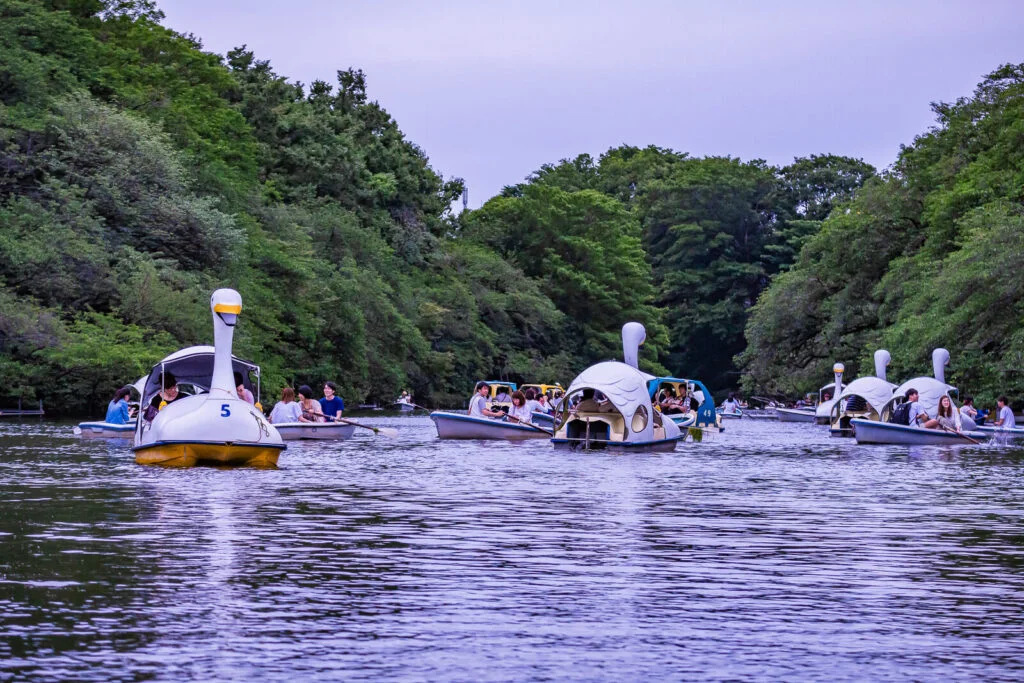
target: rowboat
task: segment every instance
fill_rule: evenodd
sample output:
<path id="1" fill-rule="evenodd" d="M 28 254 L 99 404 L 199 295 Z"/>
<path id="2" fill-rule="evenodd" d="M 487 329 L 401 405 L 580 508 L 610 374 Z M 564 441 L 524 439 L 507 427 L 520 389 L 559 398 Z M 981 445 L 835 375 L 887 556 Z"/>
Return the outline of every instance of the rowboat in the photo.
<path id="1" fill-rule="evenodd" d="M 415 410 L 416 406 L 411 403 L 399 400 L 394 402 L 393 404 L 396 410 L 404 413 L 407 412 L 411 412 Z"/>
<path id="2" fill-rule="evenodd" d="M 658 378 L 638 370 L 638 351 L 646 336 L 645 328 L 639 323 L 631 322 L 622 327 L 624 362 L 606 361 L 590 366 L 574 379 L 567 390 L 556 417 L 557 430 L 551 441 L 557 449 L 607 450 L 635 452 L 654 451 L 672 451 L 684 436 L 677 425 L 654 409 L 647 384 Z"/>
<path id="3" fill-rule="evenodd" d="M 991 435 L 982 431 L 970 431 L 960 434 L 937 429 L 931 429 L 856 418 L 852 418 L 851 423 L 858 443 L 863 444 L 929 445 L 963 445 L 972 443 L 965 436 L 976 441 L 986 439 Z"/>
<path id="4" fill-rule="evenodd" d="M 777 408 L 776 413 L 780 422 L 796 422 L 815 423 L 816 410 L 812 407 L 806 408 Z"/>
<path id="5" fill-rule="evenodd" d="M 259 379 L 259 366 L 232 356 L 233 331 L 242 309 L 241 295 L 230 289 L 219 289 L 213 293 L 210 303 L 214 330 L 214 346 L 190 347 L 171 354 L 153 367 L 142 393 L 141 405 L 144 412 L 163 387 L 163 380 L 171 376 L 189 383 L 202 391 L 167 403 L 150 419 L 141 416 L 137 422 L 133 449 L 137 463 L 171 466 L 192 466 L 197 464 L 275 466 L 280 453 L 287 447 L 276 427 L 270 424 L 260 410 L 240 398 L 236 393 L 235 372 L 242 377 L 245 388 L 251 391 L 253 374 Z"/>
<path id="6" fill-rule="evenodd" d="M 502 419 L 472 416 L 466 414 L 443 411 L 435 411 L 430 414 L 430 418 L 434 422 L 439 438 L 446 439 L 523 440 L 527 439 L 550 438 L 550 433 L 540 429 Z"/>
<path id="7" fill-rule="evenodd" d="M 274 425 L 284 441 L 299 440 L 343 440 L 351 438 L 356 428 L 354 425 L 338 422 L 291 422 L 274 424 Z"/>
<path id="8" fill-rule="evenodd" d="M 133 420 L 127 423 L 111 423 L 104 421 L 97 421 L 81 422 L 73 428 L 73 434 L 82 438 L 120 438 L 131 439 L 135 431 L 137 421 Z M 149 375 L 140 378 L 131 386 L 135 396 L 140 396 Z M 130 406 L 136 405 L 134 398 Z"/>
<path id="9" fill-rule="evenodd" d="M 989 434 L 978 430 L 966 431 L 962 434 L 938 429 L 928 429 L 921 426 L 895 424 L 888 421 L 897 406 L 904 402 L 908 390 L 912 388 L 918 392 L 918 400 L 922 410 L 930 416 L 935 416 L 942 396 L 949 396 L 953 412 L 958 412 L 952 395 L 958 390 L 944 381 L 944 369 L 950 358 L 949 352 L 939 347 L 932 352 L 934 377 L 923 376 L 914 378 L 895 388 L 891 398 L 881 407 L 879 420 L 851 419 L 850 423 L 858 443 L 914 445 L 959 444 L 971 443 L 964 436 L 977 440 L 986 439 Z"/>
<path id="10" fill-rule="evenodd" d="M 990 425 L 977 426 L 977 430 L 994 438 L 997 437 L 1011 438 L 1015 439 L 1020 438 L 1024 438 L 1024 428 L 1020 427 L 1007 428 Z"/>
<path id="11" fill-rule="evenodd" d="M 841 437 L 854 437 L 851 421 L 855 419 L 880 421 L 883 408 L 892 397 L 896 385 L 887 381 L 886 368 L 892 358 L 887 350 L 879 349 L 874 353 L 875 375 L 858 378 L 845 387 L 833 405 L 830 421 L 830 435 Z"/>

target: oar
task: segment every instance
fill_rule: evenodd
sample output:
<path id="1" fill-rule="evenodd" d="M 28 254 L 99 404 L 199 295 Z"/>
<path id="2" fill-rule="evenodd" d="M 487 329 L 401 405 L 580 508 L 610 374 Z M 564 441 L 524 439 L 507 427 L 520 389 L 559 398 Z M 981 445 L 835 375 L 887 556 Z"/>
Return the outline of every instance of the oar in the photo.
<path id="1" fill-rule="evenodd" d="M 940 423 L 939 426 L 943 431 L 954 434 L 976 445 L 980 445 L 982 443 L 962 433 L 948 428 Z"/>
<path id="2" fill-rule="evenodd" d="M 514 421 L 519 424 L 532 428 L 545 434 L 549 436 L 554 436 L 553 432 L 542 428 L 529 422 L 524 421 L 510 415 L 508 415 L 507 418 Z"/>
<path id="3" fill-rule="evenodd" d="M 381 427 L 375 427 L 366 425 L 350 420 L 338 417 L 323 415 L 328 422 L 339 422 L 370 430 L 379 436 L 384 436 L 390 438 L 394 438 L 398 436 L 398 432 L 395 428 Z M 303 413 L 306 415 L 322 415 L 318 413 Z"/>

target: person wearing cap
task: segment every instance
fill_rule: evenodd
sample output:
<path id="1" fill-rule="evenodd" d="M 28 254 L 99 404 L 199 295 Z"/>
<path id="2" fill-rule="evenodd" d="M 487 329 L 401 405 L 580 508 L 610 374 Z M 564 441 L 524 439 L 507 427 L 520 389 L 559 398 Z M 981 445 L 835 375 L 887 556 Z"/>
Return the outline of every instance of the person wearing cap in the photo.
<path id="1" fill-rule="evenodd" d="M 486 382 L 481 381 L 477 383 L 474 396 L 471 398 L 469 406 L 469 415 L 475 417 L 503 418 L 506 415 L 501 411 L 492 411 L 487 406 L 487 398 L 489 397 L 490 387 Z"/>

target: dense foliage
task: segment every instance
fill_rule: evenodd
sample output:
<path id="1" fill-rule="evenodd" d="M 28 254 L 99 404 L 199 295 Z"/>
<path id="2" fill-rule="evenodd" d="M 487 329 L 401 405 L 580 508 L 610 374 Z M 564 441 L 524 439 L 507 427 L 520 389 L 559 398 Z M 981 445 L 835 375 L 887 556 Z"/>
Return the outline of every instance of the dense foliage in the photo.
<path id="1" fill-rule="evenodd" d="M 1024 344 L 1020 323 L 1024 312 L 1024 290 L 1020 287 L 1024 259 L 1024 65 L 1006 66 L 987 76 L 972 96 L 953 103 L 933 105 L 938 124 L 904 149 L 890 172 L 867 183 L 854 199 L 830 214 L 820 231 L 805 243 L 795 267 L 777 278 L 758 303 L 747 328 L 749 345 L 742 358 L 747 386 L 792 392 L 823 384 L 833 360 L 844 360 L 855 372 L 870 373 L 870 357 L 875 348 L 885 347 L 893 354 L 893 377 L 902 378 L 931 374 L 930 353 L 937 346 L 947 347 L 953 356 L 947 378 L 991 404 L 997 394 L 1024 395 L 1024 377 L 1020 373 Z"/>
<path id="2" fill-rule="evenodd" d="M 543 166 L 522 184 L 511 186 L 476 210 L 454 216 L 449 207 L 462 191 L 462 180 L 442 178 L 381 105 L 369 100 L 361 70 L 338 71 L 336 82 L 292 83 L 243 46 L 222 57 L 204 51 L 196 38 L 166 29 L 152 0 L 0 0 L 0 405 L 43 397 L 52 411 L 99 412 L 116 386 L 135 379 L 170 350 L 210 340 L 208 293 L 220 286 L 236 287 L 246 301 L 236 352 L 263 365 L 264 399 L 284 385 L 336 379 L 347 402 L 388 401 L 406 387 L 422 402 L 453 405 L 464 400 L 473 381 L 485 377 L 563 383 L 591 362 L 620 356 L 619 329 L 628 320 L 641 320 L 649 329 L 642 362 L 648 370 L 700 377 L 714 389 L 735 387 L 742 363 L 746 386 L 789 392 L 815 387 L 833 359 L 862 360 L 876 344 L 888 343 L 899 368 L 919 367 L 933 344 L 953 344 L 957 375 L 970 386 L 1017 388 L 1017 377 L 1005 374 L 1024 349 L 1015 274 L 1020 271 L 1021 71 L 1009 66 L 984 82 L 974 97 L 936 108 L 940 124 L 905 150 L 893 171 L 880 178 L 862 161 L 827 155 L 798 159 L 784 168 L 724 157 L 693 158 L 669 149 L 624 147 Z"/>

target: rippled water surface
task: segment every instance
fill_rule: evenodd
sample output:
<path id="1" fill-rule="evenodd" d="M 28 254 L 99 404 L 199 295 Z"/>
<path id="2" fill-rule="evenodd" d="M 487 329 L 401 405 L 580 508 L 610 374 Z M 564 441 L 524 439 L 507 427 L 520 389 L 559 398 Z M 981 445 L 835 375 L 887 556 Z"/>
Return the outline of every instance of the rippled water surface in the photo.
<path id="1" fill-rule="evenodd" d="M 398 439 L 375 438 L 368 431 L 347 442 L 291 444 L 275 470 L 137 467 L 125 442 L 76 440 L 68 423 L 0 423 L 0 679 L 65 680 L 314 680 L 327 678 L 431 680 L 844 679 L 1019 679 L 1024 672 L 1024 451 L 1004 446 L 943 448 L 869 447 L 829 437 L 824 427 L 741 420 L 713 440 L 656 455 L 554 452 L 547 443 L 441 442 L 426 417 L 367 420 L 399 429 Z"/>

